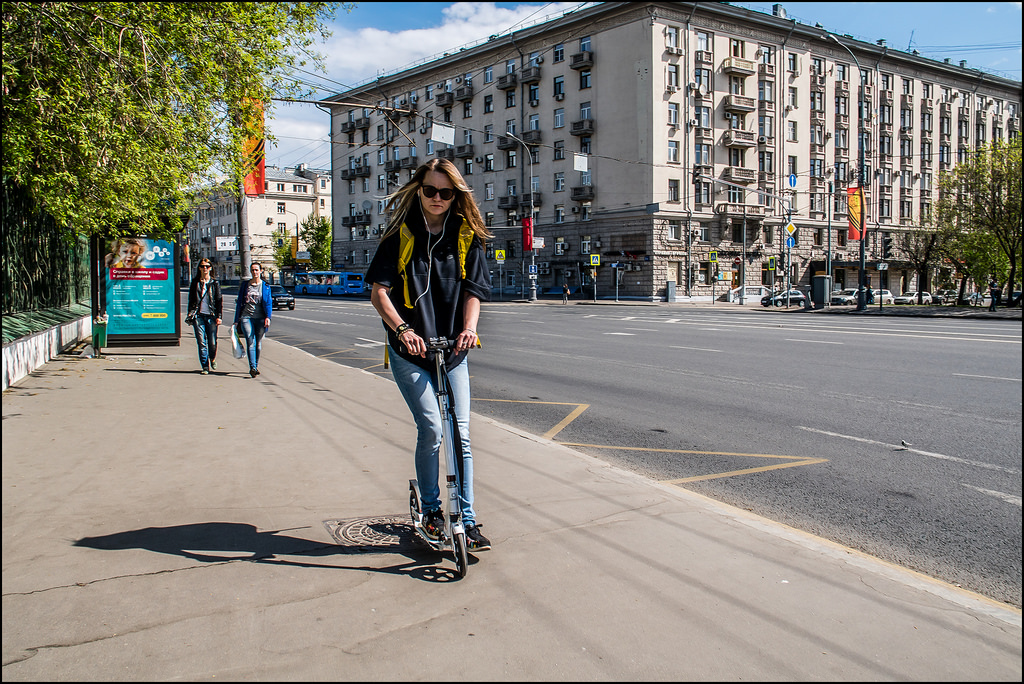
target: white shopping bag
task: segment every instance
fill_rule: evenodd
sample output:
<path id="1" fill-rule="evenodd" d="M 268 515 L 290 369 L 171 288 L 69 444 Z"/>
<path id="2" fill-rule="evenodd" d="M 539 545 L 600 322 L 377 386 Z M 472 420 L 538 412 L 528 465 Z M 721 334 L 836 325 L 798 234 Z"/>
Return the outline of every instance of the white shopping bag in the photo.
<path id="1" fill-rule="evenodd" d="M 231 331 L 232 353 L 235 359 L 241 359 L 245 354 L 245 349 L 239 337 L 236 325 L 231 325 Z"/>

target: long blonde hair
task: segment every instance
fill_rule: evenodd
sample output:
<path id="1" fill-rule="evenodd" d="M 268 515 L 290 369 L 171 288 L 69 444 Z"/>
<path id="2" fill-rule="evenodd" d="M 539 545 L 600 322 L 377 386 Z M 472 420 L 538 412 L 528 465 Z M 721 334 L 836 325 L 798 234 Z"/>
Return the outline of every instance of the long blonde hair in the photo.
<path id="1" fill-rule="evenodd" d="M 417 168 L 411 180 L 388 198 L 385 210 L 392 215 L 381 240 L 397 232 L 405 221 L 409 211 L 418 203 L 418 192 L 429 172 L 436 171 L 445 175 L 457 191 L 452 204 L 455 213 L 463 217 L 480 240 L 485 243 L 493 235 L 487 228 L 482 218 L 470 188 L 457 168 L 450 160 L 436 158 L 428 161 Z"/>

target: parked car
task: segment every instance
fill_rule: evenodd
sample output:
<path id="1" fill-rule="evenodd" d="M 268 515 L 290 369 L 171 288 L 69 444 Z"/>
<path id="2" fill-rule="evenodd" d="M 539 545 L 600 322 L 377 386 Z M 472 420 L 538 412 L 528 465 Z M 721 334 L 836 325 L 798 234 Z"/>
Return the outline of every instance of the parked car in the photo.
<path id="1" fill-rule="evenodd" d="M 875 289 L 871 291 L 873 295 L 871 303 L 878 303 L 881 297 L 881 304 L 886 305 L 892 305 L 894 302 L 894 298 L 890 290 L 886 290 Z"/>
<path id="2" fill-rule="evenodd" d="M 771 293 L 771 289 L 764 285 L 752 286 L 747 285 L 742 294 L 746 304 L 757 298 L 760 298 Z M 737 287 L 730 290 L 726 301 L 735 302 L 739 302 L 741 295 L 741 288 Z"/>
<path id="3" fill-rule="evenodd" d="M 897 305 L 906 304 L 932 304 L 932 297 L 930 293 L 924 292 L 909 291 L 904 293 L 897 297 L 893 298 L 893 303 Z"/>
<path id="4" fill-rule="evenodd" d="M 986 292 L 975 292 L 967 297 L 967 301 L 970 306 L 988 306 L 992 298 Z"/>
<path id="5" fill-rule="evenodd" d="M 773 306 L 786 306 L 787 302 L 787 292 L 783 291 L 777 293 L 766 295 L 761 300 L 761 304 L 766 307 Z M 806 306 L 807 298 L 805 294 L 799 290 L 793 289 L 788 290 L 789 306 Z"/>
<path id="6" fill-rule="evenodd" d="M 291 310 L 295 310 L 295 297 L 281 285 L 271 285 L 270 287 L 273 302 L 272 307 L 274 310 L 287 308 Z"/>
<path id="7" fill-rule="evenodd" d="M 833 292 L 830 300 L 832 305 L 853 305 L 857 304 L 857 298 L 858 288 L 848 288 L 841 291 Z"/>
<path id="8" fill-rule="evenodd" d="M 958 295 L 957 291 L 953 290 L 941 290 L 932 294 L 932 300 L 933 304 L 951 304 L 955 303 Z"/>

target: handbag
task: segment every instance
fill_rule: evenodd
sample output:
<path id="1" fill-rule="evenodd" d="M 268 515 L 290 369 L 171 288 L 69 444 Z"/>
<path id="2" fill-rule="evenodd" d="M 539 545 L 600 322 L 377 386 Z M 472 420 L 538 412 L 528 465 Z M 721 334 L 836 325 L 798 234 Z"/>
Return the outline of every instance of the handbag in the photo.
<path id="1" fill-rule="evenodd" d="M 193 311 L 189 311 L 185 318 L 185 323 L 188 325 L 194 325 L 196 322 L 197 312 Z"/>
<path id="2" fill-rule="evenodd" d="M 237 325 L 231 325 L 231 332 L 232 354 L 234 358 L 241 359 L 245 354 L 245 350 L 240 340 L 237 329 Z"/>

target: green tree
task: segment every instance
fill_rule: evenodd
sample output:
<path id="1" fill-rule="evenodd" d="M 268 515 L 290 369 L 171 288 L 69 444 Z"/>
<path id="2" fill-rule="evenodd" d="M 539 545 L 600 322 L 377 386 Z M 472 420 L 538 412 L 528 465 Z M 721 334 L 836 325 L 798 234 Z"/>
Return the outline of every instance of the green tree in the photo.
<path id="1" fill-rule="evenodd" d="M 939 181 L 939 200 L 936 213 L 937 225 L 943 236 L 940 250 L 957 266 L 960 273 L 982 285 L 991 276 L 996 276 L 1009 292 L 1017 284 L 1022 268 L 1022 196 L 1021 189 L 1022 167 L 1022 138 L 1009 141 L 996 141 L 978 149 L 970 159 L 957 165 L 951 172 L 941 174 Z"/>
<path id="2" fill-rule="evenodd" d="M 332 264 L 332 228 L 330 220 L 325 217 L 311 215 L 302 221 L 299 233 L 300 241 L 310 253 L 310 270 L 331 270 Z"/>
<path id="3" fill-rule="evenodd" d="M 247 139 L 265 137 L 259 108 L 270 106 L 272 97 L 301 97 L 307 94 L 291 71 L 310 62 L 318 68 L 322 60 L 311 48 L 317 36 L 328 37 L 322 21 L 333 16 L 335 3 L 313 2 L 3 2 L 2 127 L 3 180 L 26 190 L 35 203 L 69 231 L 86 234 L 125 229 L 163 236 L 160 216 L 192 209 L 187 189 L 210 184 L 216 171 L 227 174 L 236 188 L 245 174 L 244 144 Z"/>
<path id="4" fill-rule="evenodd" d="M 293 269 L 296 262 L 293 252 L 293 239 L 295 236 L 290 235 L 287 229 L 282 230 L 278 229 L 273 232 L 272 237 L 272 241 L 275 265 L 278 271 L 282 271 L 286 269 Z"/>

